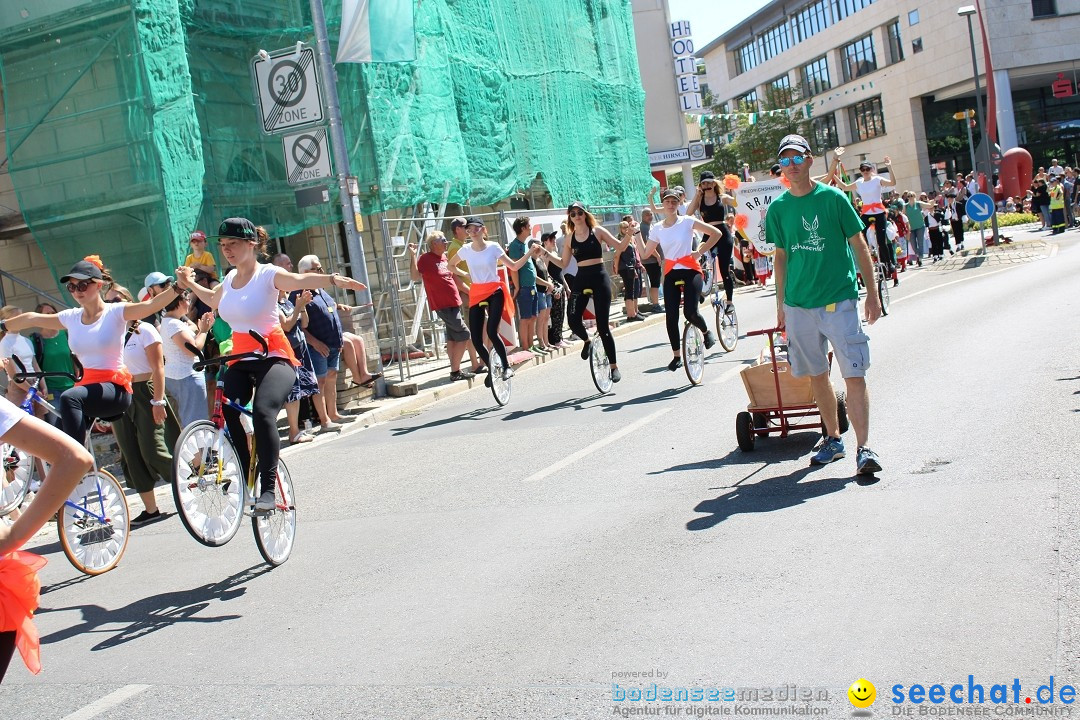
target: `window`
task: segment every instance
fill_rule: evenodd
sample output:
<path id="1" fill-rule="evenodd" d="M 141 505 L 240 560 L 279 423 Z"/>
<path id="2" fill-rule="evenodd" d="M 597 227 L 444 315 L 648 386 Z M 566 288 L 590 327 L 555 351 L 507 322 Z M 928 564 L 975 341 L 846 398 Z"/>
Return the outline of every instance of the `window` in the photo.
<path id="1" fill-rule="evenodd" d="M 874 0 L 833 0 L 832 5 L 834 22 L 841 20 L 853 14 L 859 10 L 866 8 L 873 4 Z"/>
<path id="2" fill-rule="evenodd" d="M 862 141 L 882 135 L 886 133 L 880 96 L 855 104 L 849 108 L 850 120 L 853 136 L 853 140 Z"/>
<path id="3" fill-rule="evenodd" d="M 839 141 L 834 113 L 827 113 L 829 114 L 812 119 L 812 129 L 815 154 L 822 155 L 826 151 L 839 146 Z"/>
<path id="4" fill-rule="evenodd" d="M 831 24 L 828 12 L 830 0 L 817 0 L 796 13 L 791 20 L 792 31 L 796 41 L 800 42 L 827 28 Z"/>
<path id="5" fill-rule="evenodd" d="M 913 53 L 918 53 L 922 52 L 923 48 L 923 42 L 921 37 L 912 40 L 912 49 Z"/>
<path id="6" fill-rule="evenodd" d="M 900 34 L 900 24 L 898 20 L 888 26 L 888 35 L 890 63 L 896 63 L 904 60 L 903 46 Z"/>
<path id="7" fill-rule="evenodd" d="M 842 48 L 841 53 L 843 68 L 843 79 L 847 82 L 875 71 L 877 67 L 872 38 L 869 34 Z"/>
<path id="8" fill-rule="evenodd" d="M 747 93 L 734 99 L 733 104 L 735 108 L 736 112 L 744 110 L 744 106 L 748 106 L 751 111 L 757 111 L 758 98 L 756 89 L 750 91 Z"/>
<path id="9" fill-rule="evenodd" d="M 909 12 L 908 15 L 909 26 L 913 26 L 918 24 L 920 20 L 919 13 L 917 9 Z"/>
<path id="10" fill-rule="evenodd" d="M 759 53 L 762 63 L 778 55 L 791 47 L 791 40 L 788 22 L 784 21 L 768 29 L 758 36 Z"/>
<path id="11" fill-rule="evenodd" d="M 753 40 L 733 50 L 734 52 L 736 75 L 747 72 L 758 64 L 758 59 L 756 51 L 756 44 Z"/>
<path id="12" fill-rule="evenodd" d="M 1051 17 L 1057 15 L 1056 4 L 1056 0 L 1032 0 L 1032 10 L 1033 18 Z"/>
<path id="13" fill-rule="evenodd" d="M 791 89 L 789 76 L 785 74 L 771 81 L 770 86 L 773 90 L 789 90 Z"/>
<path id="14" fill-rule="evenodd" d="M 804 92 L 809 96 L 819 94 L 831 88 L 831 84 L 826 57 L 823 56 L 803 66 L 802 71 L 804 88 Z"/>

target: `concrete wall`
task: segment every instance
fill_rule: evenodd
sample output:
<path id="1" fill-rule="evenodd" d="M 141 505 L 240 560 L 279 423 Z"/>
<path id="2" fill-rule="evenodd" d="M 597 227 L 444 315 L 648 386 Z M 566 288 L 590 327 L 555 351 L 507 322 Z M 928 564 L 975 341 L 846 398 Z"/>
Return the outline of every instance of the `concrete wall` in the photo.
<path id="1" fill-rule="evenodd" d="M 646 95 L 645 120 L 649 152 L 667 150 L 687 146 L 686 124 L 679 105 L 674 64 L 671 53 L 669 30 L 670 19 L 666 0 L 632 0 L 633 16 L 640 74 Z"/>

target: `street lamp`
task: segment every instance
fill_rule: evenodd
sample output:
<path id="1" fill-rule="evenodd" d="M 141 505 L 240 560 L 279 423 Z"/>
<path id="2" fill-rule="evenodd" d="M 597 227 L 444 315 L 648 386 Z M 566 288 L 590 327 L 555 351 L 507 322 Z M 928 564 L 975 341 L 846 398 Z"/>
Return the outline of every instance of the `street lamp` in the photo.
<path id="1" fill-rule="evenodd" d="M 959 16 L 966 17 L 969 31 L 969 39 L 972 61 L 978 119 L 983 137 L 987 184 L 992 202 L 995 202 L 993 195 L 993 167 L 991 157 L 990 143 L 981 93 L 981 86 L 977 62 L 972 17 L 977 11 L 975 6 L 969 5 L 958 8 L 957 12 Z M 996 246 L 999 241 L 999 235 L 996 212 L 991 216 L 992 228 L 992 241 Z M 979 172 L 976 166 L 975 171 L 977 177 Z M 985 240 L 982 247 L 985 251 Z"/>

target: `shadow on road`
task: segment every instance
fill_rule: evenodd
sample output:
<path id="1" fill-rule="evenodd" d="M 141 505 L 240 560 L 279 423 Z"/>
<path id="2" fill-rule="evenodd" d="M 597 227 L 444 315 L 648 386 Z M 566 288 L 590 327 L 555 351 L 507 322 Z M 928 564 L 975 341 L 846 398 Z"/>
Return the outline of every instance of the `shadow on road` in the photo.
<path id="1" fill-rule="evenodd" d="M 500 411 L 500 407 L 485 407 L 450 417 L 415 426 L 399 427 L 392 428 L 391 432 L 394 437 L 405 435 L 414 432 L 452 424 L 464 420 L 476 420 L 481 419 L 485 416 Z"/>
<path id="2" fill-rule="evenodd" d="M 109 649 L 143 637 L 181 622 L 216 623 L 238 619 L 242 615 L 222 615 L 211 617 L 195 617 L 214 601 L 226 602 L 243 596 L 247 590 L 243 585 L 272 570 L 268 565 L 259 564 L 216 583 L 204 585 L 194 589 L 163 593 L 138 600 L 124 607 L 110 610 L 97 605 L 77 605 L 69 607 L 39 608 L 38 615 L 79 610 L 82 615 L 82 623 L 41 637 L 40 641 L 42 645 L 60 642 L 85 633 L 102 633 L 111 635 L 92 647 L 93 651 Z"/>
<path id="3" fill-rule="evenodd" d="M 768 465 L 774 463 L 789 461 L 793 458 L 808 454 L 810 450 L 821 437 L 821 433 L 814 431 L 795 433 L 784 439 L 776 438 L 770 440 L 759 437 L 757 449 L 752 452 L 745 452 L 737 447 L 733 431 L 730 436 L 733 449 L 722 457 L 705 459 L 674 465 L 665 469 L 650 471 L 648 475 L 659 475 L 667 473 L 700 470 L 714 470 L 735 465 Z M 700 445 L 701 449 L 707 451 L 711 448 L 707 445 Z M 723 444 L 722 438 L 718 444 Z"/>
<path id="4" fill-rule="evenodd" d="M 690 531 L 707 530 L 737 514 L 764 513 L 794 507 L 815 498 L 841 490 L 853 481 L 860 485 L 872 485 L 878 481 L 876 477 L 863 478 L 856 476 L 832 477 L 800 482 L 813 473 L 828 470 L 833 466 L 807 466 L 783 476 L 763 479 L 755 483 L 735 487 L 732 491 L 715 498 L 702 501 L 695 507 L 694 511 L 707 514 L 693 519 L 686 523 L 686 529 Z"/>
<path id="5" fill-rule="evenodd" d="M 647 395 L 636 397 L 622 402 L 605 404 L 599 405 L 603 412 L 611 412 L 629 406 L 661 402 L 675 397 L 689 390 L 692 386 L 688 384 L 678 388 L 669 388 Z"/>
<path id="6" fill-rule="evenodd" d="M 544 406 L 540 406 L 526 410 L 516 410 L 509 413 L 502 418 L 505 421 L 513 420 L 541 413 L 556 411 L 563 409 L 572 409 L 576 411 L 590 409 L 583 404 L 598 399 L 605 396 L 600 393 L 595 393 L 591 395 L 583 398 L 568 399 Z"/>
<path id="7" fill-rule="evenodd" d="M 620 351 L 621 353 L 625 353 L 630 354 L 653 349 L 670 346 L 667 342 L 658 342 L 655 343 L 628 350 Z"/>

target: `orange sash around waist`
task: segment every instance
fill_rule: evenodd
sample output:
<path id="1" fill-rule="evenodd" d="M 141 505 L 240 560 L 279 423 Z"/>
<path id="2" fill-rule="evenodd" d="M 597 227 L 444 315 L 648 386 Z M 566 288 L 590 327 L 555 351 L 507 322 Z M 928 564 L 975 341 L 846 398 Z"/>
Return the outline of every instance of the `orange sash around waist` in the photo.
<path id="1" fill-rule="evenodd" d="M 278 324 L 266 337 L 269 356 L 286 358 L 295 368 L 300 365 L 282 328 Z M 233 332 L 232 337 L 232 354 L 239 354 L 253 352 L 261 352 L 262 348 L 256 339 L 246 332 Z M 230 366 L 239 361 L 235 360 L 226 363 Z"/>
<path id="2" fill-rule="evenodd" d="M 84 368 L 82 379 L 76 384 L 82 386 L 86 385 L 105 383 L 114 383 L 122 387 L 129 393 L 133 392 L 132 385 L 133 377 L 126 367 L 122 367 L 118 370 L 108 370 L 89 368 Z"/>
<path id="3" fill-rule="evenodd" d="M 680 266 L 686 269 L 690 269 L 700 273 L 700 265 L 696 258 L 694 258 L 692 254 L 675 259 L 669 259 L 665 258 L 664 265 L 664 270 L 665 274 Z"/>
<path id="4" fill-rule="evenodd" d="M 36 572 L 46 565 L 46 559 L 30 553 L 17 551 L 0 558 L 0 632 L 14 631 L 16 635 L 16 646 L 29 671 L 37 675 L 41 669 L 40 659 L 39 636 L 33 621 L 33 613 L 38 607 L 40 583 Z"/>
<path id="5" fill-rule="evenodd" d="M 886 208 L 883 203 L 870 203 L 862 205 L 861 213 L 865 215 L 881 214 L 886 212 Z"/>

